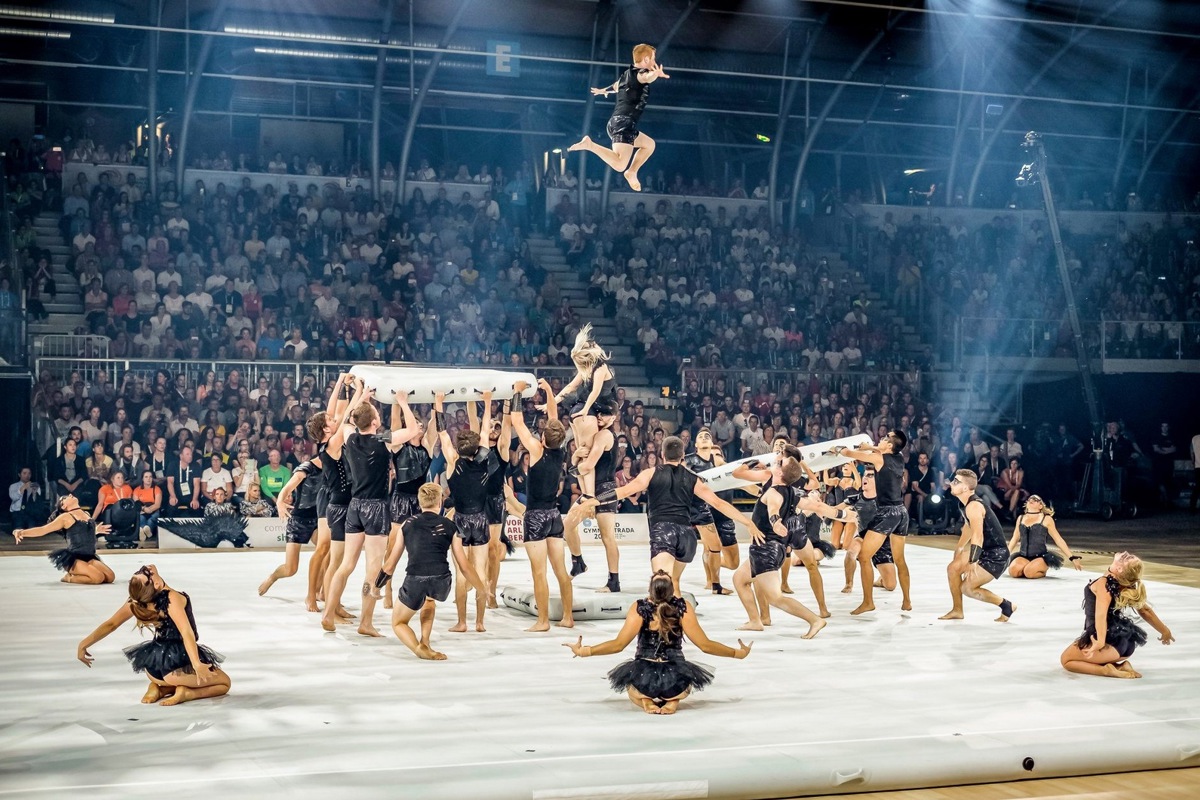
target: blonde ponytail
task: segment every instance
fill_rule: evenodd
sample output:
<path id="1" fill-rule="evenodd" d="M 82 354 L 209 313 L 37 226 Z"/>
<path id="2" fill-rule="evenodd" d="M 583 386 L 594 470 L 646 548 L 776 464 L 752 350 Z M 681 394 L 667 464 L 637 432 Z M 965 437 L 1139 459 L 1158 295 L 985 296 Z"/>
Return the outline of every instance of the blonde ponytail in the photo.
<path id="1" fill-rule="evenodd" d="M 1116 608 L 1132 608 L 1136 610 L 1147 605 L 1147 591 L 1145 585 L 1141 580 L 1143 562 L 1137 557 L 1130 554 L 1121 563 L 1120 571 L 1114 576 L 1118 579 L 1121 589 L 1114 601 Z"/>

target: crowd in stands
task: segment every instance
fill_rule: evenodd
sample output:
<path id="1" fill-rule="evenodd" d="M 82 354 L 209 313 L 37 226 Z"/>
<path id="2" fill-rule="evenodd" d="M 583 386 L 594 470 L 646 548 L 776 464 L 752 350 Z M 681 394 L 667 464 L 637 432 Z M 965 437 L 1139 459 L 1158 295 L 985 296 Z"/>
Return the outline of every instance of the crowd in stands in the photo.
<path id="1" fill-rule="evenodd" d="M 1044 220 L 1035 219 L 1022 231 L 1014 217 L 1002 214 L 973 229 L 951 213 L 928 222 L 921 213 L 904 222 L 900 213 L 887 212 L 872 233 L 869 272 L 890 282 L 895 307 L 916 313 L 919 293 L 924 293 L 927 308 L 949 318 L 959 314 L 973 321 L 964 328 L 964 345 L 999 355 L 1029 355 L 1071 357 L 1074 353 L 1072 334 L 1065 317 L 1066 306 L 1052 240 Z M 1067 267 L 1090 355 L 1100 355 L 1101 341 L 1108 357 L 1153 358 L 1200 358 L 1200 253 L 1196 218 L 1168 218 L 1157 228 L 1147 223 L 1132 229 L 1119 220 L 1115 232 L 1100 234 L 1077 233 L 1064 226 L 1063 239 Z M 1029 319 L 1042 320 L 1031 343 Z"/>

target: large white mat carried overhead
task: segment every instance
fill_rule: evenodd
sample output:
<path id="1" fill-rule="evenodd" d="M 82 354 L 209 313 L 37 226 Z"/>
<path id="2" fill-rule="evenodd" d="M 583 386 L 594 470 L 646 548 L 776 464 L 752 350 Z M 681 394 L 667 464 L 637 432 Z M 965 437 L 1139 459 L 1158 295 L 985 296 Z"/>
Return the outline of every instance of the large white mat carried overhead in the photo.
<path id="1" fill-rule="evenodd" d="M 495 400 L 509 399 L 514 393 L 514 384 L 524 382 L 530 386 L 521 395 L 527 399 L 536 393 L 536 377 L 528 372 L 462 368 L 437 368 L 414 366 L 359 364 L 350 368 L 350 374 L 362 378 L 368 387 L 376 389 L 376 396 L 381 402 L 390 403 L 396 394 L 408 392 L 409 403 L 432 403 L 438 391 L 445 393 L 446 402 L 481 401 L 483 392 L 492 391 Z"/>
<path id="2" fill-rule="evenodd" d="M 346 625 L 327 635 L 303 605 L 305 567 L 260 598 L 255 587 L 283 560 L 282 552 L 100 553 L 119 577 L 116 586 L 64 586 L 43 555 L 0 557 L 0 798 L 308 798 L 551 799 L 791 797 L 1200 765 L 1200 590 L 1150 582 L 1150 600 L 1179 639 L 1168 648 L 1151 639 L 1132 659 L 1145 678 L 1127 681 L 1069 675 L 1058 664 L 1059 653 L 1082 629 L 1080 602 L 1089 574 L 1063 570 L 1041 581 L 1001 580 L 990 586 L 1019 604 L 1011 623 L 994 623 L 995 610 L 967 599 L 965 621 L 938 622 L 950 605 L 944 570 L 950 554 L 913 543 L 908 550 L 915 610 L 901 613 L 898 594 L 876 591 L 876 613 L 850 618 L 859 596 L 840 594 L 841 563 L 822 563 L 832 618 L 817 638 L 801 641 L 804 624 L 778 611 L 771 629 L 751 634 L 734 630 L 746 620 L 737 597 L 714 597 L 703 589 L 703 571 L 696 562 L 683 575 L 683 587 L 699 596 L 698 618 L 709 636 L 726 644 L 754 640 L 752 655 L 743 661 L 709 657 L 685 643 L 686 655 L 715 669 L 713 686 L 685 701 L 675 717 L 649 717 L 607 687 L 606 672 L 634 653 L 574 660 L 563 642 L 599 643 L 616 635 L 621 619 L 579 623 L 575 629 L 528 635 L 530 616 L 504 608 L 487 612 L 487 633 L 451 633 L 453 602 L 439 604 L 432 641 L 450 660 L 438 663 L 418 661 L 391 635 L 382 606 L 375 620 L 385 639 L 366 639 Z M 226 655 L 233 691 L 224 698 L 168 708 L 138 704 L 146 682 L 132 673 L 120 649 L 147 636 L 129 624 L 90 650 L 96 661 L 90 670 L 75 660 L 76 644 L 125 601 L 128 576 L 147 561 L 192 598 L 201 641 Z M 648 547 L 621 547 L 622 587 L 644 591 L 650 576 Z M 591 570 L 573 581 L 581 595 L 606 581 L 602 548 L 584 548 Z M 503 563 L 501 585 L 530 585 L 529 563 L 518 559 Z M 800 577 L 795 597 L 812 605 L 807 582 Z"/>
<path id="3" fill-rule="evenodd" d="M 842 438 L 800 447 L 804 460 L 813 471 L 818 472 L 849 463 L 851 459 L 829 452 L 836 447 L 854 448 L 872 444 L 871 438 L 865 434 Z M 753 462 L 757 462 L 764 467 L 774 465 L 776 455 L 772 452 L 761 456 L 753 456 L 729 462 L 721 466 L 702 471 L 699 475 L 714 492 L 742 488 L 751 482 L 734 477 L 732 473 L 739 466 Z"/>

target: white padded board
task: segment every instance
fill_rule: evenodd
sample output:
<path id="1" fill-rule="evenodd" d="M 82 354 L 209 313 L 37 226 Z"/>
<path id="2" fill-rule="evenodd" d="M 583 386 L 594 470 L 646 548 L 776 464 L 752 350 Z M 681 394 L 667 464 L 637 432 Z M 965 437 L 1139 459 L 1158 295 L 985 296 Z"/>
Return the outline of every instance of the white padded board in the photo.
<path id="1" fill-rule="evenodd" d="M 574 620 L 584 620 L 623 619 L 630 609 L 644 595 L 630 592 L 610 593 L 597 593 L 586 589 L 574 593 L 572 606 Z M 531 588 L 506 586 L 499 593 L 501 600 L 506 607 L 533 616 L 538 615 L 534 594 Z M 549 620 L 558 621 L 564 616 L 561 597 L 552 594 L 549 599 Z M 681 594 L 694 608 L 698 605 L 694 594 L 685 591 Z"/>
<path id="2" fill-rule="evenodd" d="M 495 400 L 510 399 L 516 382 L 525 381 L 530 387 L 521 393 L 524 398 L 532 397 L 536 391 L 536 378 L 532 373 L 483 369 L 436 368 L 409 366 L 357 364 L 351 368 L 350 374 L 361 377 L 368 387 L 376 389 L 376 398 L 385 403 L 391 403 L 396 393 L 408 392 L 409 403 L 433 403 L 437 392 L 444 392 L 446 402 L 481 401 L 483 392 L 492 391 Z"/>
<path id="3" fill-rule="evenodd" d="M 830 449 L 838 446 L 852 448 L 873 443 L 868 435 L 862 434 L 800 447 L 804 460 L 812 470 L 819 472 L 851 462 L 849 458 L 828 453 Z M 761 456 L 749 457 L 729 462 L 721 466 L 702 471 L 699 475 L 714 492 L 742 488 L 750 482 L 733 477 L 732 473 L 736 467 L 756 460 L 765 467 L 773 466 L 776 455 L 772 452 Z"/>

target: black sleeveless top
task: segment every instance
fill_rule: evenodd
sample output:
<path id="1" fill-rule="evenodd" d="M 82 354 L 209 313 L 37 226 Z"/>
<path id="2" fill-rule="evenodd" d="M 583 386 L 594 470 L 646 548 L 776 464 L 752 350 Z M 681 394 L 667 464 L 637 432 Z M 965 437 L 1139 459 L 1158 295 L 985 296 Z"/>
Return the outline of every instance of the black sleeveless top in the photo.
<path id="1" fill-rule="evenodd" d="M 495 448 L 489 448 L 488 459 L 487 496 L 491 498 L 503 497 L 506 473 L 506 465 L 500 458 L 499 454 Z"/>
<path id="2" fill-rule="evenodd" d="M 787 539 L 775 532 L 771 523 L 769 511 L 764 501 L 769 491 L 773 489 L 782 496 L 782 504 L 780 510 L 780 521 L 786 525 L 788 519 L 794 516 L 797 499 L 796 489 L 792 486 L 769 486 L 759 495 L 752 513 L 751 519 L 757 529 L 765 536 L 767 540 L 785 544 Z"/>
<path id="3" fill-rule="evenodd" d="M 1030 560 L 1044 556 L 1048 551 L 1047 543 L 1048 539 L 1048 530 L 1044 523 L 1044 513 L 1039 522 L 1028 526 L 1022 523 L 1019 527 L 1021 537 L 1020 556 Z"/>
<path id="4" fill-rule="evenodd" d="M 617 97 L 612 116 L 627 116 L 636 121 L 641 117 L 648 100 L 649 85 L 641 82 L 637 79 L 638 74 L 647 71 L 632 65 L 622 72 L 617 84 Z"/>
<path id="5" fill-rule="evenodd" d="M 637 603 L 637 611 L 643 622 L 638 634 L 636 658 L 657 661 L 672 661 L 682 659 L 683 636 L 682 631 L 668 643 L 659 631 L 651 629 L 651 622 L 655 615 L 656 605 L 648 599 L 639 599 Z M 687 612 L 687 603 L 683 598 L 675 597 L 670 602 L 676 609 L 680 618 Z"/>
<path id="6" fill-rule="evenodd" d="M 342 459 L 335 459 L 328 453 L 327 444 L 320 447 L 319 453 L 323 466 L 322 473 L 324 478 L 330 504 L 343 506 L 348 505 L 351 498 L 349 477 Z"/>
<path id="7" fill-rule="evenodd" d="M 706 460 L 695 451 L 685 456 L 683 463 L 690 470 L 698 474 L 713 467 L 713 460 Z M 692 502 L 692 508 L 693 512 L 702 512 L 710 506 L 701 499 L 693 495 Z"/>
<path id="8" fill-rule="evenodd" d="M 699 479 L 697 475 L 682 464 L 660 464 L 654 468 L 654 473 L 647 488 L 647 507 L 650 526 L 662 521 L 686 526 L 690 524 L 690 513 L 696 483 Z"/>
<path id="9" fill-rule="evenodd" d="M 967 503 L 978 503 L 984 508 L 983 535 L 982 550 L 1007 549 L 1007 543 L 1002 526 L 996 513 L 989 505 L 984 503 L 976 497 L 972 497 Z M 966 510 L 964 505 L 964 519 Z"/>
<path id="10" fill-rule="evenodd" d="M 615 448 L 615 438 L 608 448 L 601 453 L 595 465 L 594 471 L 595 485 L 598 486 L 603 483 L 608 483 L 615 482 L 616 463 L 614 454 Z"/>
<path id="11" fill-rule="evenodd" d="M 876 471 L 876 488 L 878 504 L 884 506 L 902 504 L 903 494 L 902 482 L 904 469 L 904 458 L 897 454 L 884 454 L 882 468 Z"/>
<path id="12" fill-rule="evenodd" d="M 295 494 L 294 511 L 310 511 L 314 513 L 317 503 L 317 496 L 324 483 L 321 469 L 317 468 L 312 461 L 306 460 L 296 468 L 296 472 L 304 474 L 306 477 Z"/>
<path id="13" fill-rule="evenodd" d="M 156 641 L 165 642 L 182 642 L 181 632 L 168 612 L 170 590 L 164 589 L 155 595 L 153 602 L 156 609 L 161 616 L 155 630 L 154 637 Z M 185 600 L 185 612 L 193 634 L 194 639 L 198 641 L 198 632 L 193 613 L 190 598 L 186 592 L 178 592 Z"/>
<path id="14" fill-rule="evenodd" d="M 447 481 L 457 514 L 478 514 L 484 512 L 487 494 L 488 462 L 488 449 L 482 449 L 473 459 L 459 457 L 454 470 Z"/>
<path id="15" fill-rule="evenodd" d="M 392 456 L 392 462 L 395 473 L 395 480 L 392 493 L 416 496 L 418 490 L 427 480 L 432 460 L 427 449 L 423 446 L 408 442 L 403 445 Z"/>
<path id="16" fill-rule="evenodd" d="M 583 379 L 575 396 L 576 406 L 581 407 L 586 403 L 595 385 L 595 372 L 603 366 L 608 368 L 609 376 L 602 384 L 601 389 L 592 408 L 593 412 L 611 413 L 616 408 L 616 398 L 617 382 L 614 371 L 607 360 L 599 360 L 593 369 L 591 375 Z"/>
<path id="17" fill-rule="evenodd" d="M 71 525 L 62 531 L 67 540 L 67 548 L 75 554 L 95 556 L 96 552 L 96 541 L 95 522 L 89 519 L 81 520 L 71 515 L 73 521 Z"/>
<path id="18" fill-rule="evenodd" d="M 543 446 L 543 454 L 529 469 L 526 487 L 528 500 L 527 505 L 528 510 L 546 510 L 558 508 L 559 486 L 562 480 L 565 454 L 563 448 L 549 448 Z"/>

